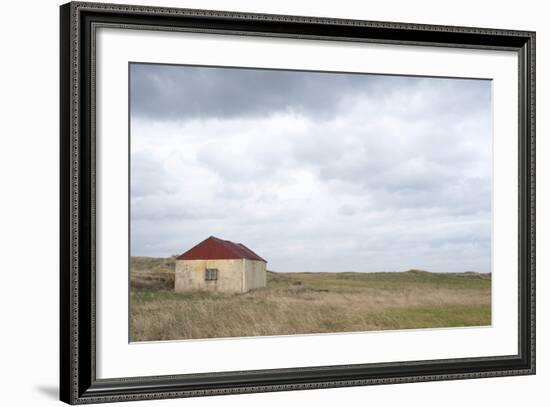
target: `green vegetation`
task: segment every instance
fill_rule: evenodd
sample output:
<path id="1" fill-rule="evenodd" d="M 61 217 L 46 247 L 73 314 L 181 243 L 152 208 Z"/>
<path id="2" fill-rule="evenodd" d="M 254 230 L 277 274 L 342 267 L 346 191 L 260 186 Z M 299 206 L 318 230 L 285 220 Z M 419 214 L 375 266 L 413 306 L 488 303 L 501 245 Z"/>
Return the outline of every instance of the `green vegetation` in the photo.
<path id="1" fill-rule="evenodd" d="M 478 326 L 491 325 L 491 274 L 467 273 L 433 273 L 416 270 L 392 273 L 282 273 L 268 272 L 267 287 L 240 294 L 201 292 L 174 293 L 173 289 L 174 279 L 174 259 L 132 258 L 130 306 L 131 341 L 278 335 L 398 329 Z"/>

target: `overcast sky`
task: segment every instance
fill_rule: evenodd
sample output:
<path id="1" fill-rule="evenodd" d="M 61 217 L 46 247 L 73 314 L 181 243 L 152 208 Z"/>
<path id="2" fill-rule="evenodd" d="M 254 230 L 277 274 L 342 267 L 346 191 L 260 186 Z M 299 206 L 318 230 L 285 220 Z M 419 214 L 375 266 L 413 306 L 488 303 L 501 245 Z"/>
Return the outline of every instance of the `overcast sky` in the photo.
<path id="1" fill-rule="evenodd" d="M 268 261 L 268 269 L 276 271 L 398 271 L 414 268 L 440 272 L 465 271 L 491 272 L 492 109 L 491 111 L 491 81 L 375 75 L 131 64 L 131 255 L 162 256 L 180 254 L 211 235 L 247 245 Z"/>

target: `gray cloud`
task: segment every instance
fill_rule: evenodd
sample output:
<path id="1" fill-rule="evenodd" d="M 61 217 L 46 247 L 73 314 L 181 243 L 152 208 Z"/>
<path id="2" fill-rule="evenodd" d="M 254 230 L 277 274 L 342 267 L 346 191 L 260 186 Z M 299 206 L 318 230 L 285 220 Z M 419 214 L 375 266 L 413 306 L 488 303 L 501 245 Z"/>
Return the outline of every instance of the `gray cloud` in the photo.
<path id="1" fill-rule="evenodd" d="M 436 271 L 490 271 L 491 251 L 491 185 L 492 154 L 491 81 L 411 77 L 189 67 L 132 64 L 132 105 L 131 205 L 132 254 L 163 256 L 182 252 L 211 234 L 245 243 L 269 260 L 269 268 L 282 271 L 372 271 L 420 268 Z"/>
<path id="2" fill-rule="evenodd" d="M 214 117 L 225 118 L 264 115 L 277 111 L 292 112 L 300 114 L 321 113 L 332 114 L 334 109 L 341 101 L 341 96 L 358 86 L 370 88 L 369 77 L 354 75 L 333 75 L 322 73 L 316 73 L 247 69 L 231 69 L 211 67 L 131 64 L 132 115 L 152 118 L 177 119 L 194 117 L 203 118 Z"/>
<path id="3" fill-rule="evenodd" d="M 299 71 L 208 67 L 132 63 L 131 68 L 131 112 L 133 117 L 144 117 L 152 119 L 175 120 L 194 118 L 226 118 L 264 116 L 277 112 L 312 115 L 319 119 L 333 116 L 353 102 L 353 98 L 362 97 L 366 94 L 381 99 L 395 99 L 405 114 L 416 117 L 424 111 L 425 98 L 430 94 L 423 94 L 411 99 L 400 97 L 404 88 L 425 88 L 424 83 L 437 81 L 440 88 L 449 88 L 443 93 L 447 96 L 437 104 L 440 114 L 460 114 L 471 103 L 478 103 L 480 97 L 488 98 L 486 92 L 480 91 L 475 81 L 461 80 L 459 86 L 456 80 L 401 76 L 391 76 L 360 74 L 341 74 Z M 452 92 L 457 86 L 461 87 L 459 92 Z"/>

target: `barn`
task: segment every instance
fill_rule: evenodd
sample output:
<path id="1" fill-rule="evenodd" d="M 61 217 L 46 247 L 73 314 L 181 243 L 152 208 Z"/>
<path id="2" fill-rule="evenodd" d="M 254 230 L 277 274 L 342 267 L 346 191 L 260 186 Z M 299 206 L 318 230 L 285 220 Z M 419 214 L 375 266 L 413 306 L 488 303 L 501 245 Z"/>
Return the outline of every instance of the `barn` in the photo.
<path id="1" fill-rule="evenodd" d="M 266 261 L 246 246 L 240 243 L 236 243 L 211 236 L 176 258 L 175 287 L 175 292 L 181 292 L 193 290 L 201 290 L 243 293 L 255 288 L 266 286 Z"/>

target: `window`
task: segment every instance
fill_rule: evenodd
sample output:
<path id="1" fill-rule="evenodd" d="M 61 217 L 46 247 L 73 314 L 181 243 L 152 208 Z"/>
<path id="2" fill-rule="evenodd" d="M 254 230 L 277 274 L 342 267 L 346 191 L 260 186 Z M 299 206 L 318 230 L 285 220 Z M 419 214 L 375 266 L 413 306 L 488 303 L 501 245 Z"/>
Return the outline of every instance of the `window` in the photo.
<path id="1" fill-rule="evenodd" d="M 205 281 L 210 281 L 219 279 L 218 278 L 218 269 L 211 269 L 207 268 L 206 270 L 205 268 Z"/>

